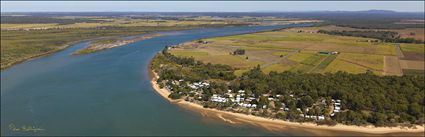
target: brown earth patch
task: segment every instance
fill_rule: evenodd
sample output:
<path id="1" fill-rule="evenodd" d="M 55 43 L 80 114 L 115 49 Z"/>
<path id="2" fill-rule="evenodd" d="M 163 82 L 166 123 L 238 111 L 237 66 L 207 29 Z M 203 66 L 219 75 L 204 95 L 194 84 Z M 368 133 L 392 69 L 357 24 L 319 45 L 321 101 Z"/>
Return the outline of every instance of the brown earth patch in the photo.
<path id="1" fill-rule="evenodd" d="M 403 52 L 404 56 L 405 57 L 401 59 L 406 60 L 415 60 L 424 61 L 425 59 L 425 55 L 421 53 L 409 52 Z"/>
<path id="2" fill-rule="evenodd" d="M 384 75 L 396 75 L 400 76 L 402 75 L 402 71 L 400 65 L 398 57 L 394 56 L 384 56 Z"/>
<path id="3" fill-rule="evenodd" d="M 425 61 L 421 61 L 407 60 L 400 60 L 400 65 L 402 69 L 411 69 L 420 70 L 424 70 L 425 67 L 423 66 L 425 65 L 424 62 Z"/>

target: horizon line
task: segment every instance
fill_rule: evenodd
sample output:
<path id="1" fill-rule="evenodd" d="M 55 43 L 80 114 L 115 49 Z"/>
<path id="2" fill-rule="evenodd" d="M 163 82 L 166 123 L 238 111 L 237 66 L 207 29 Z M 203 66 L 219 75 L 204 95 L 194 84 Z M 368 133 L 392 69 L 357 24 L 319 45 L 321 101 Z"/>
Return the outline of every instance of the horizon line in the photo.
<path id="1" fill-rule="evenodd" d="M 409 13 L 415 13 L 419 12 L 422 13 L 425 11 L 407 11 L 387 10 L 371 9 L 369 10 L 325 10 L 297 11 L 1 11 L 1 13 L 90 13 L 109 12 L 124 12 L 143 13 L 275 13 L 294 12 L 364 12 L 373 11 L 390 12 Z"/>

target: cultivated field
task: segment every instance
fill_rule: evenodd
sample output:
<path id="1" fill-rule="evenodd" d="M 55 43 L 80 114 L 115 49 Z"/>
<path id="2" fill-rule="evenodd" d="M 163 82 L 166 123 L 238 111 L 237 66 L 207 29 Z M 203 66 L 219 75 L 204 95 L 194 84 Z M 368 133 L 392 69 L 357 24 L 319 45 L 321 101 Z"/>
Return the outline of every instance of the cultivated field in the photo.
<path id="1" fill-rule="evenodd" d="M 308 27 L 306 28 L 294 28 L 277 31 L 256 33 L 223 37 L 204 39 L 200 42 L 196 41 L 185 43 L 170 50 L 172 54 L 188 57 L 193 57 L 198 60 L 210 63 L 217 63 L 230 65 L 237 69 L 236 74 L 239 75 L 256 65 L 260 65 L 264 72 L 278 71 L 279 72 L 287 71 L 307 73 L 321 73 L 343 71 L 351 73 L 362 73 L 370 71 L 378 75 L 402 75 L 402 69 L 421 69 L 416 66 L 406 65 L 401 68 L 397 54 L 397 46 L 393 43 L 371 42 L 364 41 L 372 38 L 365 38 L 342 36 L 337 36 L 317 33 L 314 31 L 322 28 L 316 27 Z M 408 56 L 412 54 L 419 56 L 423 56 L 423 45 L 419 44 L 400 44 L 401 51 Z M 244 55 L 235 55 L 232 53 L 238 49 L 246 50 Z M 342 27 L 326 26 L 326 29 L 346 29 Z M 325 52 L 337 51 L 339 54 L 332 55 Z"/>

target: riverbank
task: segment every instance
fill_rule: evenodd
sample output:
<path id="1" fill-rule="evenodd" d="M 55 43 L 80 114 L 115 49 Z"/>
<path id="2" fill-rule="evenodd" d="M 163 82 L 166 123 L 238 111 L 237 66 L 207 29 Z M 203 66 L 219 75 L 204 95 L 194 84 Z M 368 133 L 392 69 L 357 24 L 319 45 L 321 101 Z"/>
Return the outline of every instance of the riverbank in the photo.
<path id="1" fill-rule="evenodd" d="M 203 110 L 209 114 L 214 114 L 218 117 L 224 121 L 232 124 L 241 123 L 246 123 L 265 128 L 265 129 L 273 131 L 277 131 L 285 129 L 288 126 L 293 127 L 304 128 L 325 130 L 342 131 L 347 131 L 364 133 L 371 134 L 377 134 L 400 133 L 419 133 L 424 132 L 424 126 L 416 126 L 416 128 L 392 127 L 385 127 L 363 126 L 354 126 L 348 125 L 338 124 L 334 126 L 316 125 L 315 123 L 299 123 L 267 118 L 239 113 L 228 112 L 215 109 L 205 108 L 201 105 L 189 102 L 182 99 L 174 100 L 168 98 L 170 92 L 164 88 L 160 88 L 156 81 L 159 77 L 156 73 L 150 70 L 151 78 L 151 83 L 154 90 L 160 95 L 168 101 L 174 104 L 193 110 L 202 112 Z M 227 119 L 222 116 L 232 117 Z"/>
<path id="2" fill-rule="evenodd" d="M 54 53 L 59 52 L 67 48 L 72 45 L 82 41 L 84 40 L 82 40 L 78 41 L 70 42 L 69 44 L 65 44 L 61 46 L 54 50 L 45 52 L 43 53 L 32 56 L 26 57 L 18 61 L 9 63 L 10 64 L 5 65 L 1 67 L 1 70 L 4 70 L 13 66 L 17 64 L 19 64 L 27 61 L 31 61 L 31 60 L 46 56 Z"/>

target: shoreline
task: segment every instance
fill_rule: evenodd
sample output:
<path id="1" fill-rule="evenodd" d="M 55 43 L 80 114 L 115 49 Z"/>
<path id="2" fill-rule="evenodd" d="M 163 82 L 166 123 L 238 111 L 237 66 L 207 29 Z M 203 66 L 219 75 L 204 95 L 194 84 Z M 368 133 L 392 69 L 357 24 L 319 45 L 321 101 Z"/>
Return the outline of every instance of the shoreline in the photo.
<path id="1" fill-rule="evenodd" d="M 46 56 L 50 55 L 54 53 L 62 51 L 75 44 L 83 41 L 87 41 L 85 40 L 77 40 L 79 41 L 75 41 L 65 44 L 61 46 L 57 49 L 43 53 L 42 53 L 32 56 L 24 58 L 23 59 L 9 64 L 2 68 L 1 67 L 1 71 L 8 69 L 14 66 L 15 65 L 29 61 Z M 86 40 L 90 40 L 92 39 L 88 39 Z"/>
<path id="2" fill-rule="evenodd" d="M 318 125 L 314 123 L 309 122 L 301 123 L 285 121 L 283 120 L 266 118 L 257 116 L 231 112 L 214 109 L 209 108 L 205 108 L 201 105 L 189 102 L 182 99 L 174 100 L 167 97 L 171 93 L 164 88 L 162 90 L 156 82 L 158 75 L 151 69 L 149 64 L 149 70 L 151 81 L 152 87 L 155 91 L 157 93 L 169 102 L 199 112 L 204 111 L 212 113 L 217 113 L 218 118 L 222 120 L 231 124 L 236 124 L 240 122 L 250 124 L 264 128 L 273 131 L 277 131 L 287 129 L 286 125 L 287 126 L 302 128 L 317 129 L 323 130 L 338 131 L 347 131 L 363 133 L 379 135 L 381 134 L 396 133 L 421 133 L 425 132 L 424 126 L 416 125 L 416 128 L 398 127 L 382 127 L 366 126 L 362 126 L 348 125 L 338 124 L 334 126 Z M 222 115 L 234 117 L 235 121 L 228 119 L 223 118 Z"/>

